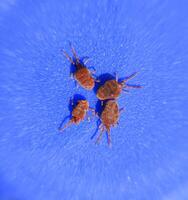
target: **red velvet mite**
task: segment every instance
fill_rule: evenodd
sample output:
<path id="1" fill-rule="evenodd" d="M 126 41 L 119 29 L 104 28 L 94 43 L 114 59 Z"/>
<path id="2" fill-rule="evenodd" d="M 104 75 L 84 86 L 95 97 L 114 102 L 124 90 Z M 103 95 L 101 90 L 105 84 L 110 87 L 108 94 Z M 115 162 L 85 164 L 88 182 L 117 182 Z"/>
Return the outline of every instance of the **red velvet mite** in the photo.
<path id="1" fill-rule="evenodd" d="M 89 105 L 88 101 L 84 100 L 79 100 L 77 103 L 77 104 L 74 108 L 71 114 L 72 116 L 68 123 L 62 128 L 59 128 L 60 131 L 62 131 L 72 124 L 78 124 L 82 121 L 83 121 L 87 113 L 87 112 L 90 108 L 89 109 Z"/>
<path id="2" fill-rule="evenodd" d="M 95 84 L 95 80 L 92 76 L 92 72 L 88 70 L 88 69 L 85 65 L 87 61 L 86 59 L 85 63 L 80 62 L 80 60 L 76 53 L 76 52 L 72 45 L 70 43 L 72 54 L 73 52 L 74 59 L 72 59 L 63 49 L 63 52 L 66 58 L 75 66 L 76 70 L 74 74 L 73 75 L 76 81 L 84 88 L 88 90 L 92 90 L 93 89 Z M 75 58 L 75 62 L 74 60 Z"/>
<path id="3" fill-rule="evenodd" d="M 99 127 L 100 131 L 101 131 L 99 136 L 98 137 L 96 141 L 96 143 L 99 143 L 105 130 L 107 131 L 108 137 L 108 145 L 111 145 L 111 141 L 110 130 L 111 127 L 116 125 L 117 124 L 118 124 L 119 117 L 120 111 L 117 102 L 114 100 L 108 100 L 104 106 L 104 108 L 100 116 L 101 123 Z"/>
<path id="4" fill-rule="evenodd" d="M 115 99 L 119 97 L 120 93 L 126 88 L 126 89 L 137 88 L 141 88 L 141 86 L 131 86 L 126 84 L 127 81 L 133 78 L 137 75 L 137 72 L 131 75 L 127 78 L 124 80 L 120 82 L 118 82 L 118 78 L 116 76 L 116 79 L 106 81 L 98 90 L 97 93 L 97 98 L 101 100 Z"/>

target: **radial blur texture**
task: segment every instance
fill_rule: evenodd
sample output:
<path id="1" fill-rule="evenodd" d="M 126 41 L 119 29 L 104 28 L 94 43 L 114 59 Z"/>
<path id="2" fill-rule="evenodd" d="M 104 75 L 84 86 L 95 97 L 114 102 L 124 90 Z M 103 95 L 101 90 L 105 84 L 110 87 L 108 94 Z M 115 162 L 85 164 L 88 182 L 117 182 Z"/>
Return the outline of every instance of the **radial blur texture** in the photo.
<path id="1" fill-rule="evenodd" d="M 7 200 L 153 200 L 188 200 L 188 194 L 188 107 L 187 103 L 188 65 L 188 3 L 184 0 L 180 1 L 172 0 L 139 0 L 50 0 L 0 0 L 0 7 L 0 200 Z M 128 94 L 123 92 L 118 100 L 119 107 L 125 110 L 120 114 L 119 125 L 111 129 L 112 148 L 108 147 L 105 133 L 99 146 L 94 143 L 99 134 L 97 118 L 91 115 L 90 123 L 86 120 L 78 125 L 72 125 L 62 133 L 58 133 L 58 127 L 68 122 L 70 113 L 69 98 L 74 97 L 75 101 L 82 98 L 88 100 L 91 108 L 97 108 L 99 103 L 96 97 L 96 91 L 87 91 L 80 87 L 76 87 L 74 80 L 70 78 L 70 64 L 60 51 L 64 49 L 71 55 L 69 40 L 73 44 L 80 58 L 87 57 L 91 58 L 86 66 L 95 68 L 97 77 L 114 76 L 115 72 L 121 80 L 134 72 L 140 73 L 128 83 L 143 85 L 142 89 L 132 89 Z"/>

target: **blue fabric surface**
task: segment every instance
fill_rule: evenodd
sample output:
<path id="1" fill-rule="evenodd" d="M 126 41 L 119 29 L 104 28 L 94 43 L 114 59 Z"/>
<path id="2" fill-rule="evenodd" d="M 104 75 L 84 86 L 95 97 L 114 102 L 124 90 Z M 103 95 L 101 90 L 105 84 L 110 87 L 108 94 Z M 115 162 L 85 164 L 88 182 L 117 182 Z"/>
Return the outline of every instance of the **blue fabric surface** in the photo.
<path id="1" fill-rule="evenodd" d="M 188 138 L 187 98 L 188 68 L 188 14 L 186 1 L 171 1 L 153 0 L 149 1 L 125 0 L 72 0 L 66 1 L 52 0 L 40 1 L 0 0 L 0 7 L 0 200 L 84 200 L 88 199 L 99 200 L 184 200 L 188 199 L 188 148 L 187 144 Z M 136 71 L 140 72 L 138 76 L 129 83 L 144 85 L 143 89 L 130 91 L 130 94 L 122 94 L 118 101 L 119 105 L 125 109 L 120 118 L 119 125 L 111 130 L 112 142 L 112 149 L 108 148 L 106 135 L 97 147 L 94 143 L 97 136 L 91 141 L 92 135 L 97 131 L 97 119 L 92 118 L 91 122 L 84 121 L 78 126 L 71 126 L 61 135 L 57 129 L 64 118 L 70 114 L 69 103 L 69 97 L 83 95 L 90 103 L 91 107 L 95 108 L 97 99 L 94 91 L 87 91 L 80 87 L 76 88 L 75 83 L 70 77 L 70 64 L 60 51 L 62 47 L 70 53 L 68 41 L 72 42 L 80 57 L 88 56 L 92 59 L 87 65 L 95 67 L 97 76 L 107 73 L 114 75 L 115 71 L 121 79 Z"/>

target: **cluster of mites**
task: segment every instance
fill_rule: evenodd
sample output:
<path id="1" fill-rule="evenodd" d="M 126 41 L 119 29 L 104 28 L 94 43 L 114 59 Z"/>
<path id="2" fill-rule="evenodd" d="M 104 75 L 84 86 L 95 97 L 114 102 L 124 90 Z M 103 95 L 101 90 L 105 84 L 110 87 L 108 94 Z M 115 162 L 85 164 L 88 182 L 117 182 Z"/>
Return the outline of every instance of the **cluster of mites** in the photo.
<path id="1" fill-rule="evenodd" d="M 97 139 L 95 143 L 99 143 L 101 139 L 104 132 L 106 131 L 108 135 L 108 144 L 111 145 L 110 128 L 118 124 L 119 116 L 122 109 L 120 109 L 116 100 L 120 95 L 122 91 L 126 89 L 137 88 L 142 88 L 138 85 L 131 86 L 126 84 L 128 80 L 129 80 L 135 77 L 137 73 L 134 73 L 119 83 L 117 77 L 111 80 L 107 80 L 103 85 L 98 88 L 97 93 L 97 97 L 101 102 L 102 107 L 102 111 L 99 115 L 96 111 L 95 115 L 99 117 L 100 121 L 99 130 L 100 128 L 100 134 Z M 100 80 L 95 79 L 93 73 L 86 66 L 87 61 L 81 62 L 77 55 L 75 50 L 71 44 L 71 50 L 73 54 L 73 58 L 71 57 L 63 50 L 65 57 L 69 60 L 71 64 L 75 66 L 75 71 L 73 75 L 75 80 L 77 81 L 80 86 L 87 90 L 92 90 L 94 87 L 96 82 L 100 82 Z M 67 124 L 63 128 L 59 128 L 60 131 L 62 131 L 66 128 L 72 124 L 78 124 L 83 121 L 86 115 L 89 110 L 95 111 L 91 108 L 90 109 L 88 100 L 78 100 L 74 106 L 72 103 L 73 109 L 71 114 L 71 118 Z"/>

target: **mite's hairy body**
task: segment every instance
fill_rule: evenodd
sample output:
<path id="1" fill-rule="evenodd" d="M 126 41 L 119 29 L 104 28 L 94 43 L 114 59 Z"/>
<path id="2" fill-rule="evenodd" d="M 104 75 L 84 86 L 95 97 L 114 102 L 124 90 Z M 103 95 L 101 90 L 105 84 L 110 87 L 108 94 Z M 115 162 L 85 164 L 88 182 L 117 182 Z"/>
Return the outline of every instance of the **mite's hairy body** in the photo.
<path id="1" fill-rule="evenodd" d="M 86 115 L 88 110 L 89 110 L 89 105 L 88 101 L 84 100 L 79 100 L 81 101 L 78 101 L 76 106 L 74 108 L 71 114 L 72 115 L 70 120 L 69 121 L 64 127 L 59 129 L 61 131 L 62 131 L 72 124 L 78 124 L 82 121 L 83 121 Z"/>
<path id="2" fill-rule="evenodd" d="M 83 88 L 88 90 L 92 90 L 95 84 L 95 80 L 94 79 L 91 75 L 90 71 L 85 67 L 80 67 L 82 68 L 77 69 L 75 73 L 74 72 L 74 77 Z"/>
<path id="3" fill-rule="evenodd" d="M 76 70 L 73 75 L 75 79 L 84 89 L 91 90 L 93 89 L 95 84 L 95 80 L 92 76 L 92 72 L 88 70 L 88 69 L 85 65 L 87 61 L 84 63 L 82 63 L 76 53 L 75 49 L 71 46 L 71 50 L 74 56 L 75 62 L 64 50 L 63 52 L 65 56 L 71 63 L 72 64 L 75 66 Z"/>
<path id="4" fill-rule="evenodd" d="M 110 81 L 106 81 L 105 84 L 98 89 L 97 94 L 98 99 L 102 100 L 115 99 L 119 96 L 122 90 L 122 88 L 120 84 L 115 80 L 108 80 Z"/>
<path id="5" fill-rule="evenodd" d="M 72 117 L 71 121 L 76 124 L 78 124 L 82 121 L 83 121 L 85 117 L 87 112 L 89 109 L 89 103 L 85 100 L 80 100 L 76 106 L 73 110 L 72 113 Z"/>
<path id="6" fill-rule="evenodd" d="M 108 144 L 111 145 L 111 141 L 110 130 L 111 127 L 116 125 L 118 123 L 119 117 L 119 113 L 120 113 L 118 105 L 116 101 L 114 100 L 109 100 L 104 106 L 104 108 L 102 112 L 100 117 L 101 123 L 101 125 L 99 127 L 101 132 L 98 138 L 97 139 L 96 143 L 99 143 L 105 130 L 107 131 L 108 137 Z"/>
<path id="7" fill-rule="evenodd" d="M 97 98 L 101 100 L 117 99 L 120 95 L 123 89 L 124 91 L 125 87 L 126 89 L 137 88 L 141 88 L 141 86 L 131 86 L 126 84 L 127 81 L 135 77 L 137 73 L 135 73 L 133 74 L 124 80 L 120 82 L 118 82 L 117 78 L 115 79 L 106 81 L 98 90 L 97 93 Z"/>
<path id="8" fill-rule="evenodd" d="M 116 125 L 118 121 L 119 117 L 119 110 L 117 102 L 112 100 L 109 100 L 106 104 L 104 109 L 101 115 L 101 121 L 102 123 L 105 127 L 108 132 L 110 132 L 110 127 Z"/>

